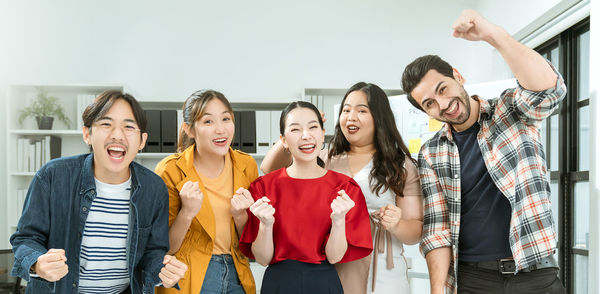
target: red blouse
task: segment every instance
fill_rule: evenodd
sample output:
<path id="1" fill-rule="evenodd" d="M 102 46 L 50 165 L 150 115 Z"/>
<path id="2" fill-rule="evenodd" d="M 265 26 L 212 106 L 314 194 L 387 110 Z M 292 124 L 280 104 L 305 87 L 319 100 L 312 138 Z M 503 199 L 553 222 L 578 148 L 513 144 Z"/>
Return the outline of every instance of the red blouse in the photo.
<path id="1" fill-rule="evenodd" d="M 347 262 L 362 258 L 370 254 L 372 250 L 372 240 L 369 216 L 364 197 L 359 185 L 350 177 L 330 170 L 323 177 L 312 179 L 302 179 L 292 178 L 287 175 L 286 169 L 282 168 L 259 178 L 251 184 L 249 190 L 256 201 L 264 196 L 270 199 L 270 203 L 275 209 L 273 231 L 274 253 L 271 264 L 289 259 L 308 263 L 319 264 L 326 259 L 325 248 L 331 229 L 331 202 L 338 196 L 337 192 L 343 189 L 356 204 L 346 215 L 346 237 L 348 244 L 348 248 L 340 263 Z M 251 249 L 252 242 L 256 239 L 260 222 L 248 209 L 249 218 L 240 240 L 239 247 L 246 256 L 254 258 Z"/>

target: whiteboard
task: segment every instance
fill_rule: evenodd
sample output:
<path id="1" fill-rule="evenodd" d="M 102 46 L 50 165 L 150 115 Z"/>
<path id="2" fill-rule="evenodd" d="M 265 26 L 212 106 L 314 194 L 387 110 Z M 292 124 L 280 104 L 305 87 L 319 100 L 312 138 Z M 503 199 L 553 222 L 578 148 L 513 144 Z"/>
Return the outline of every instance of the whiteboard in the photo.
<path id="1" fill-rule="evenodd" d="M 395 96 L 388 96 L 390 105 L 394 114 L 397 127 L 405 143 L 409 148 L 412 157 L 417 158 L 420 147 L 436 133 L 441 127 L 442 123 L 430 118 L 422 111 L 413 106 L 408 100 L 406 95 L 399 95 Z M 478 95 L 484 99 L 490 99 L 498 97 L 505 89 L 517 87 L 516 78 L 480 83 L 470 84 L 463 86 L 469 95 Z"/>

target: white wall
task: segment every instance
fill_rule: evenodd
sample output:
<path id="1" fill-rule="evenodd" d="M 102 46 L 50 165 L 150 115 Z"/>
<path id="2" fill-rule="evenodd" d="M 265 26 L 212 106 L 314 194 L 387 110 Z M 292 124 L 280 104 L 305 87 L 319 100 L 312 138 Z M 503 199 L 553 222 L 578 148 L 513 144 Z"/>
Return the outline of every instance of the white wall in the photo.
<path id="1" fill-rule="evenodd" d="M 485 17 L 492 22 L 501 26 L 511 35 L 515 35 L 556 6 L 564 6 L 568 3 L 577 2 L 577 0 L 530 0 L 526 1 L 512 0 L 505 0 L 501 1 L 493 0 L 481 0 L 477 2 L 477 10 Z M 505 79 L 513 77 L 512 73 L 498 52 L 490 47 L 483 49 L 478 57 L 481 66 L 476 71 L 476 78 L 475 82 L 482 82 Z M 544 42 L 539 42 L 530 46 L 537 46 Z"/>
<path id="2" fill-rule="evenodd" d="M 529 0 L 525 1 L 513 0 L 505 0 L 501 1 L 493 0 L 479 0 L 477 3 L 477 8 L 479 12 L 492 22 L 501 25 L 509 34 L 513 35 L 531 23 L 532 21 L 541 16 L 551 8 L 562 1 L 560 0 Z"/>
<path id="3" fill-rule="evenodd" d="M 403 1 L 387 0 L 365 1 L 324 1 L 312 0 L 295 2 L 271 0 L 261 1 L 179 1 L 175 2 L 153 1 L 38 1 L 11 1 L 2 8 L 2 16 L 9 27 L 3 53 L 10 57 L 0 83 L 125 83 L 143 99 L 184 99 L 195 89 L 208 87 L 222 90 L 230 99 L 253 101 L 261 99 L 298 99 L 303 87 L 346 87 L 359 80 L 375 81 L 385 87 L 399 88 L 399 80 L 404 66 L 414 58 L 428 52 L 437 52 L 470 71 L 470 55 L 461 53 L 471 50 L 467 44 L 451 37 L 450 26 L 460 11 L 476 1 Z"/>

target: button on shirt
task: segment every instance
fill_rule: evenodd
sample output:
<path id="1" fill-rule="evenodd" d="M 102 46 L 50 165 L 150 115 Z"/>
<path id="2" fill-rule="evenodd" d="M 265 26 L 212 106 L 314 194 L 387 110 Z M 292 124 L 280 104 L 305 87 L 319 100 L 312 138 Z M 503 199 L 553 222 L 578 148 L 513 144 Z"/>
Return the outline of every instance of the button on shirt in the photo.
<path id="1" fill-rule="evenodd" d="M 547 177 L 545 157 L 540 140 L 539 128 L 542 121 L 553 113 L 566 94 L 566 87 L 561 76 L 550 63 L 558 76 L 556 87 L 539 92 L 533 92 L 520 87 L 505 90 L 498 98 L 486 100 L 473 96 L 480 102 L 480 115 L 478 120 L 481 129 L 477 136 L 477 141 L 490 176 L 497 187 L 509 201 L 511 206 L 511 219 L 509 233 L 509 242 L 513 257 L 519 270 L 534 264 L 544 258 L 553 254 L 556 248 L 556 234 L 552 217 L 550 199 L 550 187 Z M 448 124 L 444 124 L 441 130 L 423 145 L 418 157 L 419 171 L 424 198 L 424 235 L 420 245 L 423 255 L 436 248 L 451 247 L 453 259 L 446 284 L 448 290 L 453 291 L 456 287 L 456 278 L 461 210 L 461 197 L 460 162 L 459 153 Z"/>

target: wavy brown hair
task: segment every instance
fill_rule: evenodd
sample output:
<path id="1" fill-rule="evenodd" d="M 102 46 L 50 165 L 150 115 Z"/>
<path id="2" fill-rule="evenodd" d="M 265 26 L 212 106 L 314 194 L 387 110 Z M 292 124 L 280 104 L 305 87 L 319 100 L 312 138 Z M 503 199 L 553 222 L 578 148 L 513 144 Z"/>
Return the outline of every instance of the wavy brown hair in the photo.
<path id="1" fill-rule="evenodd" d="M 345 101 L 350 93 L 356 91 L 360 91 L 366 94 L 367 98 L 367 103 L 373 118 L 374 126 L 374 136 L 373 141 L 375 148 L 375 152 L 373 156 L 373 167 L 369 174 L 369 184 L 372 191 L 377 195 L 384 193 L 389 189 L 397 195 L 403 197 L 403 190 L 407 175 L 404 165 L 406 158 L 414 163 L 414 159 L 410 158 L 410 153 L 403 140 L 396 126 L 394 115 L 391 109 L 388 98 L 384 91 L 376 85 L 370 83 L 360 82 L 351 87 L 346 93 L 341 103 L 340 111 L 337 115 L 341 115 Z M 330 143 L 328 158 L 350 151 L 350 144 L 343 134 L 338 119 L 333 137 Z"/>

